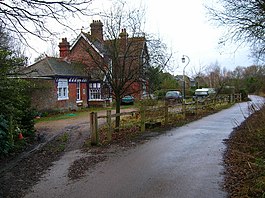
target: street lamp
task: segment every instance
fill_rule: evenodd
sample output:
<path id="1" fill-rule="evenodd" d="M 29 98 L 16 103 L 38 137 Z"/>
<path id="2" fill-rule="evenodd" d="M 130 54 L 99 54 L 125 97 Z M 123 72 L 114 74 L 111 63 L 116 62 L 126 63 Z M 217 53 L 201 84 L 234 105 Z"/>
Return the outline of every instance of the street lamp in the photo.
<path id="1" fill-rule="evenodd" d="M 188 65 L 190 61 L 190 58 L 188 56 L 184 55 L 183 56 L 181 59 L 183 64 L 186 62 L 186 58 L 187 60 L 187 62 L 183 69 L 183 101 L 185 101 L 185 69 Z"/>

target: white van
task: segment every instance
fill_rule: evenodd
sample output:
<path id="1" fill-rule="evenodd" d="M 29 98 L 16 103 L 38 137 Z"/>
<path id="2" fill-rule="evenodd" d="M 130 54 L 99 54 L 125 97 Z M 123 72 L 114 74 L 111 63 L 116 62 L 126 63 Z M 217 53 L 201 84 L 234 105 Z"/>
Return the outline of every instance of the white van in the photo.
<path id="1" fill-rule="evenodd" d="M 203 98 L 208 96 L 212 94 L 215 94 L 216 93 L 214 89 L 215 88 L 203 88 L 199 89 L 196 89 L 195 92 L 195 97 L 198 98 Z"/>

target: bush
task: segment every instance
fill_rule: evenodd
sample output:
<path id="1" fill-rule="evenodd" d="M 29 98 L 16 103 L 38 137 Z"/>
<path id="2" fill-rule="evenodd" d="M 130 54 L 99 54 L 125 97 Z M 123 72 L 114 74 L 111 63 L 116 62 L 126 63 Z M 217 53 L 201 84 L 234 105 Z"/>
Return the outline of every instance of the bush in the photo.
<path id="1" fill-rule="evenodd" d="M 244 101 L 248 100 L 248 94 L 246 89 L 242 89 L 238 91 L 240 92 L 238 93 L 241 93 L 242 100 Z"/>
<path id="2" fill-rule="evenodd" d="M 141 102 L 141 105 L 146 106 L 153 106 L 157 105 L 158 101 L 159 100 L 151 99 L 143 99 L 145 100 L 141 100 L 140 104 Z"/>
<path id="3" fill-rule="evenodd" d="M 29 95 L 29 91 L 31 86 L 30 82 L 17 77 L 20 68 L 25 66 L 26 60 L 24 56 L 19 57 L 13 50 L 14 46 L 9 46 L 10 39 L 8 34 L 1 29 L 0 28 L 1 37 L 6 46 L 4 46 L 0 42 L 0 104 L 1 108 L 0 121 L 0 156 L 6 155 L 14 149 L 20 149 L 23 141 L 18 141 L 18 133 L 22 131 L 24 134 L 22 135 L 33 136 L 34 134 L 34 130 L 33 115 L 31 110 L 29 109 L 31 105 L 30 102 L 31 100 Z"/>
<path id="4" fill-rule="evenodd" d="M 155 92 L 155 97 L 156 95 L 159 100 L 164 100 L 165 98 L 166 92 L 169 90 L 159 90 Z"/>
<path id="5" fill-rule="evenodd" d="M 29 137 L 33 136 L 35 131 L 34 128 L 34 121 L 35 113 L 34 111 L 30 109 L 25 109 L 27 110 L 23 111 L 19 121 L 20 122 L 19 126 L 23 135 L 27 137 Z"/>
<path id="6" fill-rule="evenodd" d="M 5 119 L 3 115 L 0 115 L 0 156 L 7 155 L 9 152 L 13 147 L 12 141 L 10 141 L 9 132 L 8 133 L 9 129 L 9 124 L 7 120 Z"/>

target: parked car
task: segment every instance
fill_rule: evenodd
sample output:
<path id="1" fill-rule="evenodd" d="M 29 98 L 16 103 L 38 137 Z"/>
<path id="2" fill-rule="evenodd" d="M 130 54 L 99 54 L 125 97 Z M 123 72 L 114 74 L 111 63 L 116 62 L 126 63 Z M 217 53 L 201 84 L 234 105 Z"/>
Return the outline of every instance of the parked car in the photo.
<path id="1" fill-rule="evenodd" d="M 134 104 L 134 97 L 129 95 L 125 96 L 121 99 L 121 104 Z"/>
<path id="2" fill-rule="evenodd" d="M 169 91 L 166 93 L 165 100 L 168 102 L 182 102 L 182 96 L 180 92 L 178 91 Z"/>

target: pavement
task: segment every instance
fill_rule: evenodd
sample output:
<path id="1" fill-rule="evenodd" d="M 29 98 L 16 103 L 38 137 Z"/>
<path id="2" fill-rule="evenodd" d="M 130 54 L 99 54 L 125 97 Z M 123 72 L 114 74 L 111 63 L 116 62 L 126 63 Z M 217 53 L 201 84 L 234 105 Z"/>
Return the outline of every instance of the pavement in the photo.
<path id="1" fill-rule="evenodd" d="M 71 151 L 67 153 L 58 161 L 54 165 L 46 175 L 44 175 L 40 182 L 33 187 L 30 193 L 25 196 L 26 198 L 49 197 L 79 198 L 83 197 L 100 198 L 128 198 L 133 197 L 142 198 L 166 197 L 195 198 L 223 198 L 228 196 L 222 188 L 224 166 L 223 165 L 223 154 L 226 148 L 223 142 L 223 140 L 228 138 L 234 127 L 239 125 L 250 115 L 252 110 L 265 102 L 262 98 L 255 96 L 251 96 L 252 102 L 245 102 L 236 104 L 230 108 L 180 127 L 168 131 L 163 135 L 158 136 L 143 144 L 127 150 L 119 150 L 109 155 L 108 159 L 96 165 L 93 170 L 88 171 L 84 177 L 75 181 L 70 181 L 67 177 L 68 169 L 73 161 L 87 155 L 77 150 Z"/>

